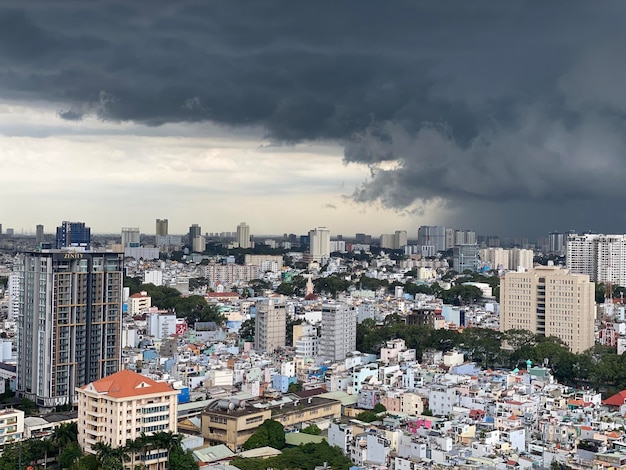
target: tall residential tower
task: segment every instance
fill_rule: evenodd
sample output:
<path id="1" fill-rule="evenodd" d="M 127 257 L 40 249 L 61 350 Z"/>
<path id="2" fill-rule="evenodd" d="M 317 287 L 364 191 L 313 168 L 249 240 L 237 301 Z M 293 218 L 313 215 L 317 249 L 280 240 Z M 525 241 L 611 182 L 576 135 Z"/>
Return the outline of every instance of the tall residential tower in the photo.
<path id="1" fill-rule="evenodd" d="M 19 313 L 17 320 L 17 340 L 18 352 L 17 375 L 17 391 L 20 396 L 29 398 L 41 407 L 50 408 L 75 402 L 76 398 L 75 388 L 114 373 L 120 369 L 121 351 L 120 337 L 121 327 L 123 276 L 123 254 L 107 252 L 82 252 L 59 250 L 44 250 L 40 252 L 28 252 L 23 255 L 18 275 Z"/>

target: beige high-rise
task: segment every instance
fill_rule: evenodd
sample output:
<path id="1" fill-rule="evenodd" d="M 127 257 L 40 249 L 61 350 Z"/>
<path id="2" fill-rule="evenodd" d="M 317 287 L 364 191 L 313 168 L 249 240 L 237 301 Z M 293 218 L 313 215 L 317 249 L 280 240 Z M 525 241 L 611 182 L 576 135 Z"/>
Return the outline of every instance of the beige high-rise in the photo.
<path id="1" fill-rule="evenodd" d="M 589 276 L 580 274 L 572 274 L 569 270 L 553 266 L 538 266 L 526 272 L 507 272 L 501 281 L 501 297 L 500 330 L 522 329 L 546 336 L 554 336 L 560 338 L 573 352 L 578 353 L 591 348 L 594 344 L 595 299 L 595 284 L 589 280 Z"/>

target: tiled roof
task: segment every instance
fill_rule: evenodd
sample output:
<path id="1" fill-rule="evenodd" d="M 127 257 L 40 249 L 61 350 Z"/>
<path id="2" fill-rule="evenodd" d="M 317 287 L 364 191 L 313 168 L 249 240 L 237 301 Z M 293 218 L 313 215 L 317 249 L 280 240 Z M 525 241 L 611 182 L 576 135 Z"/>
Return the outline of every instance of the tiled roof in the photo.
<path id="1" fill-rule="evenodd" d="M 90 390 L 105 394 L 114 398 L 127 398 L 144 395 L 159 393 L 173 392 L 173 390 L 167 383 L 155 381 L 135 372 L 128 370 L 121 371 L 93 382 L 82 387 L 82 389 Z"/>

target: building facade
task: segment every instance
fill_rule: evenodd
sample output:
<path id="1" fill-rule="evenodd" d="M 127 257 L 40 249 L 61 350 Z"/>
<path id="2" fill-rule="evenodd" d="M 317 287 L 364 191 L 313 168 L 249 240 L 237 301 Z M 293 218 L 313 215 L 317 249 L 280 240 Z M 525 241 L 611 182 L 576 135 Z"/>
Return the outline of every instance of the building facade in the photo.
<path id="1" fill-rule="evenodd" d="M 58 249 L 70 247 L 89 249 L 91 240 L 90 227 L 87 227 L 84 222 L 77 222 L 63 221 L 61 226 L 58 226 L 56 230 L 56 248 Z"/>
<path id="2" fill-rule="evenodd" d="M 78 443 L 85 453 L 95 454 L 94 446 L 98 442 L 108 443 L 113 448 L 123 447 L 128 440 L 135 440 L 143 435 L 150 436 L 157 432 L 177 432 L 177 396 L 179 392 L 163 382 L 157 382 L 132 371 L 123 370 L 112 375 L 90 383 L 76 390 L 78 398 Z M 140 465 L 145 465 L 146 470 L 165 468 L 167 461 L 167 449 L 151 449 L 145 452 L 139 451 L 131 456 L 130 468 Z"/>
<path id="3" fill-rule="evenodd" d="M 286 304 L 282 301 L 278 299 L 269 298 L 260 300 L 256 302 L 255 331 L 255 335 L 254 348 L 259 352 L 273 352 L 277 349 L 285 347 L 286 335 Z"/>
<path id="4" fill-rule="evenodd" d="M 309 251 L 312 261 L 316 261 L 319 262 L 330 257 L 330 230 L 323 227 L 319 227 L 309 232 L 309 240 L 310 246 Z"/>
<path id="5" fill-rule="evenodd" d="M 251 247 L 250 238 L 250 228 L 244 221 L 237 226 L 236 233 L 236 241 L 239 247 L 239 248 L 248 249 Z"/>
<path id="6" fill-rule="evenodd" d="M 433 246 L 436 251 L 445 251 L 447 246 L 446 239 L 446 228 L 443 226 L 420 226 L 418 230 L 418 239 L 417 244 L 420 246 Z"/>
<path id="7" fill-rule="evenodd" d="M 470 245 L 458 245 L 453 248 L 453 269 L 458 273 L 462 273 L 466 270 L 469 270 L 473 272 L 477 272 L 479 265 L 479 247 L 475 243 Z"/>
<path id="8" fill-rule="evenodd" d="M 159 236 L 164 237 L 168 235 L 168 219 L 156 219 L 156 233 L 155 233 L 157 237 Z"/>
<path id="9" fill-rule="evenodd" d="M 124 227 L 121 231 L 121 243 L 123 248 L 130 247 L 140 247 L 140 229 L 137 227 Z"/>
<path id="10" fill-rule="evenodd" d="M 23 254 L 19 274 L 19 314 L 17 320 L 18 361 L 17 366 L 17 391 L 20 396 L 29 398 L 42 407 L 48 408 L 75 402 L 75 388 L 118 371 L 120 367 L 120 347 L 123 279 L 123 255 L 109 252 L 74 252 L 58 250 L 39 251 Z"/>
<path id="11" fill-rule="evenodd" d="M 595 298 L 595 285 L 587 275 L 573 274 L 569 270 L 553 266 L 538 266 L 526 272 L 507 272 L 501 281 L 501 297 L 500 330 L 504 332 L 513 329 L 524 329 L 547 337 L 551 336 L 558 337 L 575 353 L 582 352 L 594 346 Z"/>
<path id="12" fill-rule="evenodd" d="M 583 235 L 571 235 L 567 236 L 566 257 L 567 266 L 573 273 L 586 274 L 594 282 L 610 283 L 614 285 L 626 286 L 626 235 L 615 235 L 585 234 Z"/>
<path id="13" fill-rule="evenodd" d="M 327 303 L 322 305 L 321 336 L 319 343 L 319 354 L 327 360 L 331 360 L 336 361 L 345 359 L 348 354 L 356 350 L 356 336 L 357 314 L 356 306 L 338 303 Z"/>

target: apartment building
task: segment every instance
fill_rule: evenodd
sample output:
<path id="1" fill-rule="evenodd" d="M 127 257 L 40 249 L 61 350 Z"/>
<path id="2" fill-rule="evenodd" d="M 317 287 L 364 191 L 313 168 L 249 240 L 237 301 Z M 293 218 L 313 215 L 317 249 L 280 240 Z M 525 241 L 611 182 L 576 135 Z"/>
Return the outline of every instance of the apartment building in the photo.
<path id="1" fill-rule="evenodd" d="M 261 352 L 272 352 L 285 346 L 286 338 L 286 305 L 282 300 L 273 298 L 260 299 L 255 306 L 256 310 L 255 321 L 255 337 L 254 346 L 256 351 Z"/>
<path id="2" fill-rule="evenodd" d="M 123 370 L 114 374 L 76 389 L 78 397 L 78 442 L 84 452 L 95 454 L 94 446 L 98 442 L 106 442 L 114 448 L 125 446 L 127 440 L 136 439 L 144 434 L 149 436 L 159 431 L 177 433 L 177 396 L 179 392 L 163 382 L 157 382 L 139 374 L 128 370 Z M 167 452 L 163 449 L 152 449 L 144 453 L 136 453 L 134 462 L 130 462 L 131 468 L 143 464 L 147 470 L 162 468 L 167 464 Z"/>
<path id="3" fill-rule="evenodd" d="M 319 346 L 319 354 L 327 360 L 331 360 L 336 361 L 345 359 L 348 354 L 356 350 L 356 335 L 357 311 L 354 306 L 340 303 L 327 303 L 322 305 L 321 336 Z"/>

